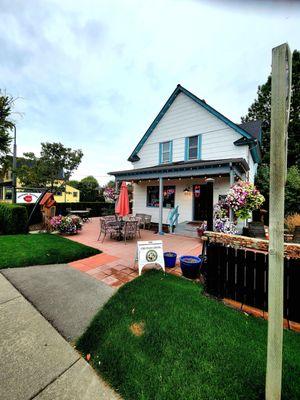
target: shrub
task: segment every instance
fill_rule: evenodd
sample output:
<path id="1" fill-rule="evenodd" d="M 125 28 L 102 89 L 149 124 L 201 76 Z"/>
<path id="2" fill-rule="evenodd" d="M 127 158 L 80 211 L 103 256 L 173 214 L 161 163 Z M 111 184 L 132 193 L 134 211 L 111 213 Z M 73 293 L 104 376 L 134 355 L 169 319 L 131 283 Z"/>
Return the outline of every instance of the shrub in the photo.
<path id="1" fill-rule="evenodd" d="M 285 218 L 285 224 L 289 232 L 292 233 L 294 232 L 296 226 L 300 226 L 300 214 L 292 214 Z"/>
<path id="2" fill-rule="evenodd" d="M 68 213 L 67 209 L 69 208 L 75 210 L 84 210 L 88 208 L 91 208 L 90 216 L 92 217 L 96 217 L 106 215 L 114 214 L 115 212 L 115 204 L 103 202 L 81 202 L 77 203 L 57 203 L 56 206 L 56 215 L 67 215 Z"/>
<path id="3" fill-rule="evenodd" d="M 28 227 L 27 228 L 28 220 L 28 215 L 27 210 L 24 206 L 12 204 L 6 204 L 2 203 L 4 204 L 0 204 L 0 231 L 4 234 L 16 234 L 27 233 Z"/>

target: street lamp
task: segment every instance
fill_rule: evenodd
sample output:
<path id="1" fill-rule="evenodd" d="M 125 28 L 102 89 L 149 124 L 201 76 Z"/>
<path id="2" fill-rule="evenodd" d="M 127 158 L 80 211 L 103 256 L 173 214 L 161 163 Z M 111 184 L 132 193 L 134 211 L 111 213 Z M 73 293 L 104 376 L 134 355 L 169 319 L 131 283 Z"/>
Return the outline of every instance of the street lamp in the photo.
<path id="1" fill-rule="evenodd" d="M 15 203 L 16 203 L 16 180 L 17 182 L 16 176 L 17 158 L 17 153 L 16 134 L 16 129 L 15 125 L 13 126 L 14 132 L 14 136 L 13 153 L 12 176 L 12 187 L 13 191 L 12 196 L 12 202 Z"/>

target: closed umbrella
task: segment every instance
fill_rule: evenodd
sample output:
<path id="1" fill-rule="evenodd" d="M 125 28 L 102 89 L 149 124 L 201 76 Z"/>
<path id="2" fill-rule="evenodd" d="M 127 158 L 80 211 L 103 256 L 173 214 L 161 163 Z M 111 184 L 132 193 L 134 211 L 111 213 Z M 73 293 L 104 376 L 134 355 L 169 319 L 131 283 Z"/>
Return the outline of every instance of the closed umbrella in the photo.
<path id="1" fill-rule="evenodd" d="M 115 211 L 120 217 L 123 217 L 129 214 L 129 202 L 128 191 L 127 186 L 125 182 L 122 182 L 121 186 L 120 193 L 118 200 L 116 204 Z"/>

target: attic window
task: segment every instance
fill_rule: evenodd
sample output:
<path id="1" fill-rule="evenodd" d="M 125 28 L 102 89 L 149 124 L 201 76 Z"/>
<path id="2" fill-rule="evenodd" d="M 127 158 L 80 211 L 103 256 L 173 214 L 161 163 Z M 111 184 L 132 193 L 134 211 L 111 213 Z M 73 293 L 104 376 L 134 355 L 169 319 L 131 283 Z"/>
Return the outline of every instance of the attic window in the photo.
<path id="1" fill-rule="evenodd" d="M 201 158 L 201 135 L 194 135 L 196 136 L 187 137 L 186 140 L 185 159 L 188 160 L 196 160 Z"/>
<path id="2" fill-rule="evenodd" d="M 160 143 L 159 148 L 159 156 L 160 164 L 168 163 L 172 162 L 172 141 L 168 141 L 166 142 Z"/>

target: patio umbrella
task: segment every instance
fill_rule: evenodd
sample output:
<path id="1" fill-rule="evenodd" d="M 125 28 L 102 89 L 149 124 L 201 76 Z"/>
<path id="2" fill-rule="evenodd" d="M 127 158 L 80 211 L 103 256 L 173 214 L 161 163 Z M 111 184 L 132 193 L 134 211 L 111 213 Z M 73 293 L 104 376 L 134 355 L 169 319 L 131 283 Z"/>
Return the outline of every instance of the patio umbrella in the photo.
<path id="1" fill-rule="evenodd" d="M 123 217 L 129 214 L 129 202 L 128 191 L 127 186 L 125 182 L 122 182 L 119 196 L 118 200 L 116 204 L 115 211 L 120 217 Z"/>

